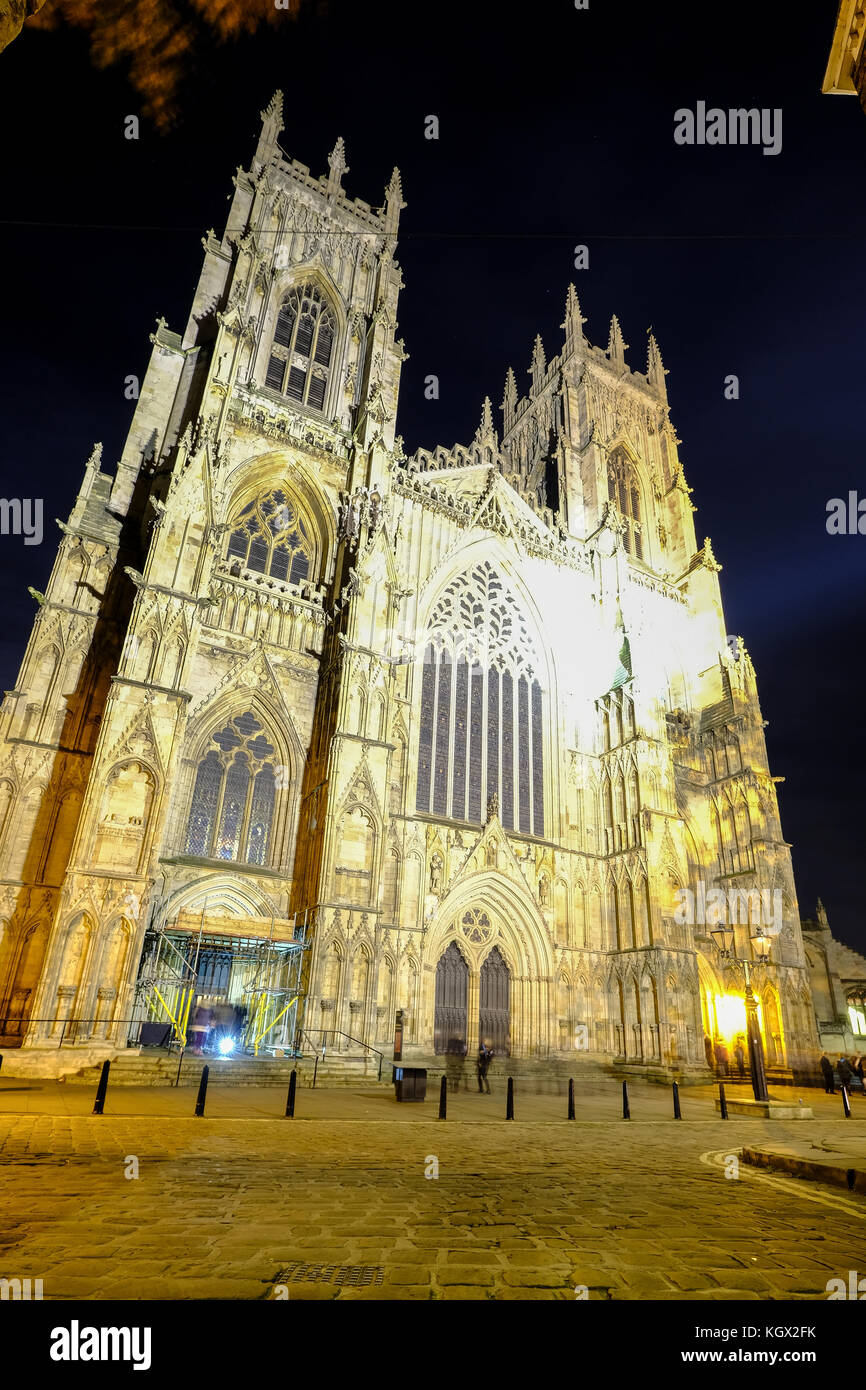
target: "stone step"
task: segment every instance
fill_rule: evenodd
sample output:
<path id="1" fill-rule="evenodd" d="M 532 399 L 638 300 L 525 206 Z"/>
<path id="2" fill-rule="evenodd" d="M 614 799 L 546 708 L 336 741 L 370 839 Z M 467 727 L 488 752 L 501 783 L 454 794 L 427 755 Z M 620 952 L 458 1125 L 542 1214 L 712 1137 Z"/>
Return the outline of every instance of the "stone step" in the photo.
<path id="1" fill-rule="evenodd" d="M 378 1057 L 341 1055 L 316 1059 L 308 1056 L 301 1058 L 243 1057 L 230 1059 L 191 1056 L 186 1054 L 180 1067 L 180 1085 L 198 1084 L 204 1064 L 209 1067 L 209 1084 L 228 1085 L 288 1086 L 291 1070 L 296 1069 L 300 1086 L 311 1086 L 315 1075 L 317 1085 L 338 1086 L 378 1086 Z M 154 1055 L 140 1054 L 122 1055 L 111 1062 L 109 1085 L 142 1086 L 174 1085 L 178 1076 L 178 1055 L 161 1053 Z M 89 1064 L 63 1078 L 66 1084 L 96 1087 L 101 1072 L 101 1064 Z M 391 1084 L 390 1065 L 382 1065 L 382 1085 Z"/>

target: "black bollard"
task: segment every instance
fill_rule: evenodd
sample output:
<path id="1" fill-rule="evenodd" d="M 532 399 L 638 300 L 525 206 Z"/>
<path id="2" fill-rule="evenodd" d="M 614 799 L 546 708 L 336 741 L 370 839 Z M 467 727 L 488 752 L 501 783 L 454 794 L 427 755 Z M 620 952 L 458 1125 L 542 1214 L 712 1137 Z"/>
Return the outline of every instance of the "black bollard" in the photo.
<path id="1" fill-rule="evenodd" d="M 195 1117 L 204 1117 L 209 1073 L 209 1066 L 203 1065 L 199 1088 L 195 1108 Z"/>
<path id="2" fill-rule="evenodd" d="M 107 1089 L 110 1066 L 110 1061 L 106 1060 L 103 1064 L 99 1081 L 92 1114 L 97 1115 L 103 1115 L 104 1105 Z"/>
<path id="3" fill-rule="evenodd" d="M 447 1117 L 447 1077 L 443 1074 L 440 1085 L 440 1092 L 438 1118 L 444 1121 Z"/>
<path id="4" fill-rule="evenodd" d="M 297 1072 L 295 1068 L 291 1072 L 285 1113 L 285 1117 L 294 1117 L 295 1107 L 295 1101 L 297 1078 Z"/>
<path id="5" fill-rule="evenodd" d="M 622 1097 L 623 1119 L 627 1120 L 631 1118 L 627 1087 L 627 1083 L 623 1080 L 622 1087 Z"/>
<path id="6" fill-rule="evenodd" d="M 724 1082 L 718 1082 L 719 1088 L 720 1112 L 723 1120 L 728 1120 L 728 1113 Z"/>
<path id="7" fill-rule="evenodd" d="M 679 1095 L 678 1083 L 673 1082 L 673 1096 L 674 1116 L 675 1120 L 682 1120 Z"/>
<path id="8" fill-rule="evenodd" d="M 568 1120 L 575 1120 L 574 1090 L 574 1080 L 569 1078 L 568 1103 Z"/>
<path id="9" fill-rule="evenodd" d="M 851 1117 L 851 1112 L 847 1087 L 843 1085 L 841 1089 L 841 1093 L 843 1101 L 843 1105 L 844 1117 L 847 1119 Z"/>
<path id="10" fill-rule="evenodd" d="M 513 1082 L 513 1078 L 509 1076 L 507 1082 L 507 1099 L 506 1120 L 514 1120 L 514 1105 Z"/>

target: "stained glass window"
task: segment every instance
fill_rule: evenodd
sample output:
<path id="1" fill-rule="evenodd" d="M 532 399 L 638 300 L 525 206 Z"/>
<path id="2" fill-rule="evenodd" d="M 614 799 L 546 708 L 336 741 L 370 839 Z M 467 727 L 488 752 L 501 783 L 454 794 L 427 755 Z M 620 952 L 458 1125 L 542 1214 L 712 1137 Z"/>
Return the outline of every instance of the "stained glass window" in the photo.
<path id="1" fill-rule="evenodd" d="M 226 557 L 237 559 L 245 569 L 298 583 L 309 578 L 313 547 L 306 525 L 286 492 L 281 489 L 274 489 L 263 497 L 247 504 L 233 521 Z"/>
<path id="2" fill-rule="evenodd" d="M 319 411 L 323 408 L 329 379 L 336 328 L 336 317 L 328 301 L 316 285 L 306 284 L 292 289 L 279 311 L 266 373 L 266 386 Z"/>
<path id="3" fill-rule="evenodd" d="M 486 561 L 449 585 L 433 610 L 421 684 L 417 809 L 479 824 L 491 797 L 498 796 L 502 822 L 507 828 L 542 836 L 544 829 L 542 690 L 537 677 L 537 660 L 522 611 L 500 576 Z"/>
<path id="4" fill-rule="evenodd" d="M 198 766 L 188 820 L 185 852 L 200 857 L 265 865 L 268 861 L 275 805 L 275 749 L 264 733 L 261 722 L 248 710 L 212 734 L 212 745 Z"/>

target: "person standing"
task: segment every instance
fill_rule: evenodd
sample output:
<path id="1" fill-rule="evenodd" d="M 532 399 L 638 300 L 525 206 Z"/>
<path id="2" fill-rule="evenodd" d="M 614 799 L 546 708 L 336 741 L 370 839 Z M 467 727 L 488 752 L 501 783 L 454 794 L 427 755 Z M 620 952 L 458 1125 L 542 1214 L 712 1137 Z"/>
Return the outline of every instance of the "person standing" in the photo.
<path id="1" fill-rule="evenodd" d="M 743 1045 L 742 1037 L 738 1036 L 734 1051 L 734 1055 L 736 1059 L 739 1075 L 742 1080 L 745 1076 L 745 1053 Z"/>
<path id="2" fill-rule="evenodd" d="M 820 1060 L 820 1066 L 824 1082 L 825 1093 L 832 1095 L 836 1095 L 834 1083 L 834 1072 L 833 1065 L 825 1050 L 822 1054 Z"/>
<path id="3" fill-rule="evenodd" d="M 479 1048 L 477 1062 L 478 1089 L 480 1093 L 490 1094 L 490 1090 L 488 1078 L 488 1071 L 492 1058 L 492 1054 L 485 1044 L 482 1042 Z"/>
<path id="4" fill-rule="evenodd" d="M 713 1044 L 709 1034 L 705 1034 L 704 1038 L 705 1056 L 706 1054 L 707 1065 L 713 1070 L 715 1062 L 714 1056 Z"/>
<path id="5" fill-rule="evenodd" d="M 844 1055 L 840 1055 L 839 1059 L 836 1066 L 836 1070 L 841 1084 L 846 1090 L 850 1088 L 850 1081 L 853 1074 L 850 1064 Z"/>
<path id="6" fill-rule="evenodd" d="M 715 1058 L 719 1075 L 725 1078 L 728 1074 L 728 1052 L 723 1040 L 718 1037 L 714 1045 Z"/>

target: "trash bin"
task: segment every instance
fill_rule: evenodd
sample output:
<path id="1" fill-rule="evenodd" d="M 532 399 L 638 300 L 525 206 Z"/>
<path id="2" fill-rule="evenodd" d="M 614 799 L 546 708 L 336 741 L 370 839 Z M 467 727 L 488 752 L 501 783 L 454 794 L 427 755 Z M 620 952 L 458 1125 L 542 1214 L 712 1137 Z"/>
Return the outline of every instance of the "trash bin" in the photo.
<path id="1" fill-rule="evenodd" d="M 426 1068 L 417 1068 L 395 1067 L 395 1093 L 397 1101 L 424 1101 L 426 1096 L 427 1072 Z"/>

